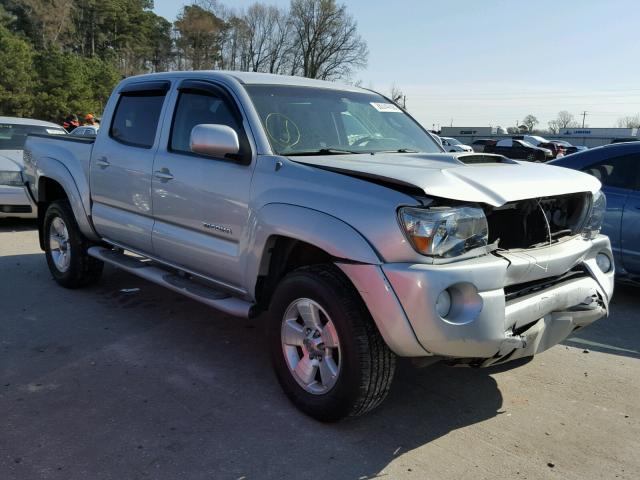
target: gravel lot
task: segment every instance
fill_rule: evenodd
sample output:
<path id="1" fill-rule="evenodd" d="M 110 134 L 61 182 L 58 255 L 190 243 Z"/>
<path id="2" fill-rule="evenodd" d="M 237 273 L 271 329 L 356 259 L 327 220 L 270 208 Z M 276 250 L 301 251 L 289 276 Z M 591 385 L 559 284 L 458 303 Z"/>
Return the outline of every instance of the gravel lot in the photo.
<path id="1" fill-rule="evenodd" d="M 51 281 L 32 222 L 0 221 L 0 479 L 311 479 L 320 478 L 343 479 L 385 478 L 394 479 L 566 479 L 640 479 L 640 288 L 619 285 L 610 316 L 519 368 L 507 370 L 477 370 L 436 366 L 420 369 L 401 361 L 390 396 L 382 407 L 368 416 L 334 425 L 322 425 L 295 411 L 280 390 L 268 362 L 260 319 L 249 321 L 225 316 L 188 299 L 108 267 L 100 284 L 84 290 L 64 290 Z"/>

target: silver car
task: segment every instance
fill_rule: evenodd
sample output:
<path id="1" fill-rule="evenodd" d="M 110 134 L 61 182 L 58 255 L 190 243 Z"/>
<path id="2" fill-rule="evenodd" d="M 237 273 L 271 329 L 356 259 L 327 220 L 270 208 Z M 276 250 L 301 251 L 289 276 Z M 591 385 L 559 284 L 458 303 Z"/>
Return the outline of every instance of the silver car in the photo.
<path id="1" fill-rule="evenodd" d="M 45 213 L 38 229 L 51 275 L 62 287 L 77 288 L 99 280 L 105 262 L 235 316 L 265 321 L 265 340 L 279 382 L 294 404 L 317 419 L 330 421 L 371 411 L 385 398 L 393 379 L 396 357 L 442 358 L 451 364 L 488 366 L 538 354 L 606 314 L 613 289 L 613 267 L 609 239 L 599 233 L 606 202 L 597 179 L 581 172 L 487 154 L 447 153 L 419 123 L 382 95 L 363 89 L 310 79 L 254 73 L 210 71 L 162 73 L 129 78 L 118 84 L 104 110 L 103 125 L 94 141 L 67 137 L 29 138 L 24 153 L 29 190 Z"/>
<path id="2" fill-rule="evenodd" d="M 24 189 L 23 168 L 23 148 L 28 134 L 66 135 L 66 131 L 60 126 L 53 123 L 36 120 L 10 117 L 0 117 L 0 218 L 14 217 L 21 218 L 35 218 L 37 214 L 36 206 Z"/>

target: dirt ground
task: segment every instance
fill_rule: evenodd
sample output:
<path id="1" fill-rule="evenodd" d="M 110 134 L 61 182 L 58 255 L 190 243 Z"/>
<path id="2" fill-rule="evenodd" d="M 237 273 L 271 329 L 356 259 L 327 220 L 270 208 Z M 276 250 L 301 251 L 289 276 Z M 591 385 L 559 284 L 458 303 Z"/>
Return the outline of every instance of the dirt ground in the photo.
<path id="1" fill-rule="evenodd" d="M 610 316 L 516 369 L 471 369 L 434 366 L 420 369 L 401 361 L 391 393 L 382 407 L 367 416 L 333 425 L 319 424 L 295 410 L 280 390 L 268 361 L 260 318 L 250 321 L 230 317 L 112 268 L 106 268 L 102 282 L 92 288 L 72 291 L 58 287 L 50 277 L 32 222 L 0 220 L 0 479 L 248 479 L 516 479 L 640 479 L 640 287 L 618 286 Z"/>

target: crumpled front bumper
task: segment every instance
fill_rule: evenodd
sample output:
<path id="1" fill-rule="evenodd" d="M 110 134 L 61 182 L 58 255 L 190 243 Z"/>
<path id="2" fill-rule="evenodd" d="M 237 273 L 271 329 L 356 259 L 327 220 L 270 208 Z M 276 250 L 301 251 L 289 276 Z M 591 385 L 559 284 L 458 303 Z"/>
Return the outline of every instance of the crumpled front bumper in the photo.
<path id="1" fill-rule="evenodd" d="M 603 253 L 613 258 L 608 237 L 600 236 L 591 241 L 576 238 L 534 250 L 501 252 L 447 264 L 385 264 L 381 267 L 384 279 L 395 295 L 417 341 L 427 354 L 436 355 L 484 366 L 536 354 L 562 341 L 574 330 L 589 324 L 607 314 L 609 300 L 613 292 L 614 271 L 602 272 L 596 263 L 596 254 Z M 371 274 L 367 280 L 358 279 L 354 282 L 368 306 L 385 339 L 396 353 L 407 356 L 418 356 L 411 339 L 398 338 L 398 327 L 390 331 L 385 323 L 402 324 L 390 310 L 381 315 L 379 311 L 385 293 L 383 288 L 373 295 L 375 280 Z M 437 297 L 448 288 L 453 302 L 450 313 L 443 318 L 436 311 Z"/>

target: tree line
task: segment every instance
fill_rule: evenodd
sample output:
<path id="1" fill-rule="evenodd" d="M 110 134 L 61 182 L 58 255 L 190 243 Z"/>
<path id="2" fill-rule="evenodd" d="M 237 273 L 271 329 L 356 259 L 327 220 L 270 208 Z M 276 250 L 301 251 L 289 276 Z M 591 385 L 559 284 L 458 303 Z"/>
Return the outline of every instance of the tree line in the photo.
<path id="1" fill-rule="evenodd" d="M 121 78 L 135 74 L 175 70 L 212 69 L 238 70 L 296 75 L 327 80 L 346 79 L 367 64 L 368 47 L 357 31 L 357 24 L 345 7 L 334 0 L 292 0 L 287 9 L 256 2 L 245 10 L 232 9 L 216 0 L 196 0 L 183 8 L 173 23 L 154 13 L 152 0 L 0 0 L 0 115 L 31 117 L 59 122 L 70 114 L 101 113 L 112 89 Z"/>

